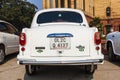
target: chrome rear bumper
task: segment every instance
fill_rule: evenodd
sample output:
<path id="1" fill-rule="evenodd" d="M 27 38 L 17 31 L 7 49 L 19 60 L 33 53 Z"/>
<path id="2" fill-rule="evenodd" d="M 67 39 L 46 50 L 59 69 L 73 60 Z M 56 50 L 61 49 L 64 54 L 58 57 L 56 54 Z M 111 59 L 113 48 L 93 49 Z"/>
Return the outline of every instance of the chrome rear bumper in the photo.
<path id="1" fill-rule="evenodd" d="M 29 60 L 20 60 L 16 61 L 19 63 L 17 64 L 28 65 L 85 65 L 98 64 L 103 64 L 104 60 L 102 59 L 91 59 L 89 60 L 75 60 L 61 61 L 43 61 Z"/>

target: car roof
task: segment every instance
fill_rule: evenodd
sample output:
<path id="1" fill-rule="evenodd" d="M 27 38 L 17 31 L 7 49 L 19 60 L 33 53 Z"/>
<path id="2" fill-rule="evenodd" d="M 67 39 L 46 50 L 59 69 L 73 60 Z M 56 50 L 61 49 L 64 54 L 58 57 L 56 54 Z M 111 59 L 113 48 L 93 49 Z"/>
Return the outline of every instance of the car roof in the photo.
<path id="1" fill-rule="evenodd" d="M 15 26 L 10 23 L 6 21 L 2 20 L 0 20 L 0 22 L 6 23 L 10 25 Z"/>
<path id="2" fill-rule="evenodd" d="M 2 20 L 0 20 L 0 22 L 2 22 L 10 24 L 9 22 Z"/>
<path id="3" fill-rule="evenodd" d="M 38 14 L 46 12 L 55 11 L 71 11 L 81 13 L 83 13 L 81 10 L 68 8 L 51 8 L 49 9 L 45 9 L 37 11 Z"/>

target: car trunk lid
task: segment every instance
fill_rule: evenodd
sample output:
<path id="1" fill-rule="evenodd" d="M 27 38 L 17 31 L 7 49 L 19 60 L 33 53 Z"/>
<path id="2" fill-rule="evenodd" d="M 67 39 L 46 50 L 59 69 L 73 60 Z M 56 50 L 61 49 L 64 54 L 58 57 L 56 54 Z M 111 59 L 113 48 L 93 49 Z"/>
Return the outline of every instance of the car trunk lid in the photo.
<path id="1" fill-rule="evenodd" d="M 26 43 L 31 45 L 30 48 L 31 56 L 41 56 L 39 57 L 46 56 L 50 56 L 48 57 L 57 56 L 65 56 L 69 57 L 74 56 L 89 56 L 90 54 L 90 44 L 91 36 L 90 38 L 91 30 L 88 28 L 84 28 L 83 26 L 73 25 L 50 25 L 46 26 L 42 26 L 39 28 L 30 29 L 29 32 L 30 30 L 29 39 L 29 40 L 31 40 Z"/>

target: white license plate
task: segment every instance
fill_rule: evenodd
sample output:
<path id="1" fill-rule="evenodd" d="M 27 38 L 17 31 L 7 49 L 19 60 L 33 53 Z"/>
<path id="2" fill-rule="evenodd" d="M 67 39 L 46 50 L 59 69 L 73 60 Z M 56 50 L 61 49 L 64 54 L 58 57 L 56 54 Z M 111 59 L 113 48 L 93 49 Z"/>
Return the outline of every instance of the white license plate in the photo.
<path id="1" fill-rule="evenodd" d="M 71 43 L 70 39 L 72 38 L 68 37 L 53 37 L 55 38 L 50 38 L 50 49 L 70 49 L 71 48 L 71 44 L 69 43 Z"/>

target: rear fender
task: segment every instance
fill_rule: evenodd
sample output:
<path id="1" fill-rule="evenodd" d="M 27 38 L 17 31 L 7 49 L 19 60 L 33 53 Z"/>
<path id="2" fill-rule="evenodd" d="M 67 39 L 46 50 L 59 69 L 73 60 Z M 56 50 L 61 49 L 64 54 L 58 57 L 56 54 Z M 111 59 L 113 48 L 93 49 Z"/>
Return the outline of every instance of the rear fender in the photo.
<path id="1" fill-rule="evenodd" d="M 108 39 L 106 45 L 107 51 L 110 45 L 111 45 L 113 49 L 114 54 L 115 52 L 114 45 L 112 40 L 110 39 Z"/>

